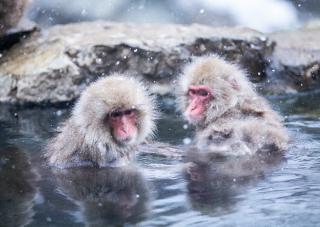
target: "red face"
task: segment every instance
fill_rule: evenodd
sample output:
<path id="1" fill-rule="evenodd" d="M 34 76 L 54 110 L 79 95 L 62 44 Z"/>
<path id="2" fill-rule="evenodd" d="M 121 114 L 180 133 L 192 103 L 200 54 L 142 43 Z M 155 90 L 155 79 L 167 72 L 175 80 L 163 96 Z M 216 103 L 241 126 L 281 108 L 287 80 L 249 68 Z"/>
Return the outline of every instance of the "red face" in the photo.
<path id="1" fill-rule="evenodd" d="M 207 108 L 208 103 L 213 99 L 212 93 L 211 89 L 207 86 L 203 85 L 199 85 L 195 86 L 191 85 L 188 90 L 188 94 L 189 104 L 185 113 L 190 120 L 193 121 L 198 121 L 202 119 L 205 115 Z"/>
<path id="2" fill-rule="evenodd" d="M 133 142 L 137 135 L 137 111 L 133 109 L 129 109 L 127 110 L 121 110 L 112 112 L 109 116 L 109 122 L 111 127 L 111 131 L 113 136 L 118 142 L 123 143 L 128 143 Z"/>

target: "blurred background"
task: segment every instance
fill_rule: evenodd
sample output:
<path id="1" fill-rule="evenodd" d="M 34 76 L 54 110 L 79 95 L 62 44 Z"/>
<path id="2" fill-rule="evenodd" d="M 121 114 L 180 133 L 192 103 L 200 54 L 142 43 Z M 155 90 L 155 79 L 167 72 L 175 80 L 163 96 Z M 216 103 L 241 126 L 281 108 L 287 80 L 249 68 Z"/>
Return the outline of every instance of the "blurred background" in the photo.
<path id="1" fill-rule="evenodd" d="M 46 27 L 58 24 L 63 24 L 72 22 L 89 21 L 100 19 L 114 21 L 142 23 L 173 23 L 184 24 L 199 23 L 214 26 L 246 26 L 264 32 L 272 32 L 280 30 L 293 29 L 302 26 L 307 23 L 314 24 L 319 24 L 318 19 L 320 15 L 320 0 L 76 0 L 72 1 L 60 0 L 33 0 L 28 12 L 30 18 L 35 21 L 41 26 Z"/>

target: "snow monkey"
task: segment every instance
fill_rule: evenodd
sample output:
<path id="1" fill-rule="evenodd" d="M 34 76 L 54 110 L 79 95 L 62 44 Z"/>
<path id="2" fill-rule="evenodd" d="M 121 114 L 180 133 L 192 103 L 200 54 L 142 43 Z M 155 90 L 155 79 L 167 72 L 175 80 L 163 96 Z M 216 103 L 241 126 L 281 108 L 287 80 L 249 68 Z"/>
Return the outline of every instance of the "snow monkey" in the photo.
<path id="1" fill-rule="evenodd" d="M 136 146 L 153 134 L 155 127 L 154 121 L 157 114 L 153 98 L 142 83 L 131 77 L 118 74 L 114 74 L 107 77 L 99 79 L 84 90 L 79 99 L 75 105 L 70 118 L 62 124 L 60 133 L 50 140 L 46 148 L 46 157 L 50 165 L 63 168 L 82 165 L 83 166 L 89 165 L 98 167 L 109 166 L 119 166 L 126 165 L 134 156 Z"/>
<path id="2" fill-rule="evenodd" d="M 256 93 L 252 85 L 247 78 L 246 74 L 239 66 L 232 64 L 216 55 L 202 57 L 196 58 L 192 63 L 186 66 L 183 73 L 180 78 L 179 83 L 178 101 L 181 110 L 187 120 L 196 126 L 195 148 L 202 150 L 207 150 L 212 153 L 235 156 L 274 152 L 282 152 L 286 150 L 289 138 L 286 130 L 282 125 L 280 116 L 272 110 L 267 101 Z"/>
<path id="3" fill-rule="evenodd" d="M 0 0 L 0 36 L 4 34 L 5 32 L 11 28 L 12 28 L 18 24 L 20 20 L 24 13 L 24 11 L 27 5 L 29 0 Z"/>

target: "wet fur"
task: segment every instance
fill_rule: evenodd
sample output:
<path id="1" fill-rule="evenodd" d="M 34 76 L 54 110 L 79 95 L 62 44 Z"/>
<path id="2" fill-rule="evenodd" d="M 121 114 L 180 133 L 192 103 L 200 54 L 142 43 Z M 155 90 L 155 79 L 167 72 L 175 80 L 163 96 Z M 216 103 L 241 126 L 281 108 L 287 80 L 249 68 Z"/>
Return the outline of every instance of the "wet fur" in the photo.
<path id="1" fill-rule="evenodd" d="M 209 56 L 197 58 L 193 62 L 186 66 L 179 82 L 178 101 L 181 111 L 184 113 L 188 105 L 188 87 L 191 85 L 207 85 L 212 89 L 214 98 L 209 104 L 203 121 L 196 123 L 196 148 L 203 150 L 207 150 L 219 153 L 231 155 L 244 155 L 267 151 L 277 151 L 281 152 L 286 150 L 289 138 L 286 130 L 281 123 L 282 119 L 275 111 L 273 111 L 265 99 L 258 95 L 249 81 L 245 72 L 239 66 L 232 64 L 217 56 L 213 55 Z"/>
<path id="2" fill-rule="evenodd" d="M 105 166 L 120 166 L 130 162 L 135 153 L 136 145 L 143 142 L 147 138 L 153 135 L 155 128 L 155 124 L 156 112 L 153 98 L 142 83 L 130 77 L 117 74 L 100 79 L 93 83 L 84 91 L 73 109 L 71 117 L 61 125 L 61 130 L 54 138 L 50 140 L 46 148 L 46 157 L 50 165 L 62 168 L 84 165 Z M 106 115 L 111 112 L 118 109 L 130 109 L 134 108 L 138 110 L 138 134 L 135 142 L 129 145 L 118 144 L 110 132 L 109 126 L 105 121 Z"/>

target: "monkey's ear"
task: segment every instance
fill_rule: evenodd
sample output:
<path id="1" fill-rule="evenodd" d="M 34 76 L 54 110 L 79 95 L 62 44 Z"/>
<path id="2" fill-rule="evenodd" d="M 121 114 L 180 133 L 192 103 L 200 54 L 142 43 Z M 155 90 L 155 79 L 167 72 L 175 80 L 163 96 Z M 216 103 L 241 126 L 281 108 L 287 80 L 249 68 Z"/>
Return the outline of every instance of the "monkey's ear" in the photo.
<path id="1" fill-rule="evenodd" d="M 240 90 L 240 86 L 237 81 L 236 79 L 232 79 L 229 81 L 232 87 L 233 88 L 238 91 Z"/>

